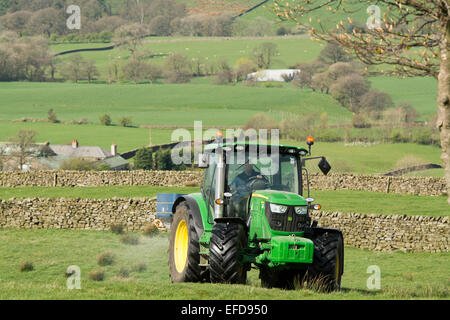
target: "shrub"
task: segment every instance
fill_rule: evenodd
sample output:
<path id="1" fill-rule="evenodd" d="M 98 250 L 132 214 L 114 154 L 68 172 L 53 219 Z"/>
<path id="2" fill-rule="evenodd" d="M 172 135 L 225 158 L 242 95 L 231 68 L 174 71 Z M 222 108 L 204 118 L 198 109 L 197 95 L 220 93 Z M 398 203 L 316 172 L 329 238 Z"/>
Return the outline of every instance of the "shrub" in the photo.
<path id="1" fill-rule="evenodd" d="M 137 272 L 145 272 L 143 271 L 147 270 L 147 265 L 145 263 L 141 262 L 140 263 L 136 263 L 132 268 L 132 271 Z"/>
<path id="2" fill-rule="evenodd" d="M 362 95 L 360 105 L 362 109 L 369 111 L 377 111 L 379 112 L 383 110 L 394 106 L 391 96 L 387 93 L 374 89 L 373 89 Z"/>
<path id="3" fill-rule="evenodd" d="M 319 132 L 316 136 L 316 137 L 318 141 L 327 142 L 336 142 L 341 140 L 341 136 L 336 132 L 330 129 L 326 129 L 328 130 L 323 130 Z"/>
<path id="4" fill-rule="evenodd" d="M 27 272 L 32 271 L 34 270 L 34 266 L 32 262 L 23 262 L 20 268 L 21 273 L 22 272 Z"/>
<path id="5" fill-rule="evenodd" d="M 125 228 L 125 226 L 121 223 L 114 223 L 110 225 L 110 229 L 112 233 L 117 234 L 124 234 Z"/>
<path id="6" fill-rule="evenodd" d="M 132 126 L 132 121 L 130 117 L 122 116 L 119 120 L 120 125 L 123 127 L 128 127 Z"/>
<path id="7" fill-rule="evenodd" d="M 48 112 L 48 119 L 50 123 L 59 123 L 59 120 L 57 118 L 56 112 L 52 109 L 51 108 Z"/>
<path id="8" fill-rule="evenodd" d="M 278 126 L 275 120 L 266 115 L 262 113 L 258 113 L 260 114 L 256 114 L 244 125 L 244 130 L 251 129 L 259 130 L 260 129 L 273 129 L 277 127 Z"/>
<path id="9" fill-rule="evenodd" d="M 134 168 L 137 170 L 152 170 L 154 167 L 153 152 L 148 148 L 145 148 L 138 150 L 135 156 L 134 161 Z"/>
<path id="10" fill-rule="evenodd" d="M 354 128 L 369 128 L 371 127 L 370 123 L 367 122 L 365 116 L 362 114 L 357 114 L 353 116 L 352 124 Z"/>
<path id="11" fill-rule="evenodd" d="M 281 36 L 288 35 L 289 33 L 289 29 L 285 28 L 287 27 L 281 26 L 277 29 L 276 34 L 276 35 Z"/>
<path id="12" fill-rule="evenodd" d="M 146 225 L 143 230 L 143 234 L 148 237 L 152 237 L 158 234 L 159 232 L 159 230 L 155 224 L 151 222 Z"/>
<path id="13" fill-rule="evenodd" d="M 159 149 L 156 153 L 155 155 L 156 159 L 156 169 L 159 170 L 172 170 L 173 168 L 173 164 L 171 154 L 171 149 Z"/>
<path id="14" fill-rule="evenodd" d="M 118 277 L 127 278 L 130 276 L 130 271 L 124 266 L 123 266 L 118 270 L 117 275 Z"/>
<path id="15" fill-rule="evenodd" d="M 137 235 L 131 234 L 124 234 L 121 239 L 121 242 L 125 244 L 132 245 L 138 245 L 139 243 L 139 237 Z"/>
<path id="16" fill-rule="evenodd" d="M 192 75 L 191 66 L 187 56 L 179 53 L 176 53 L 169 56 L 166 60 L 164 64 L 164 70 L 163 75 L 169 83 L 184 83 L 189 82 Z"/>
<path id="17" fill-rule="evenodd" d="M 427 128 L 422 128 L 419 130 L 417 130 L 413 132 L 413 136 L 412 138 L 413 142 L 419 144 L 428 145 L 433 143 L 433 139 L 431 130 Z"/>
<path id="18" fill-rule="evenodd" d="M 62 170 L 67 170 L 86 171 L 93 170 L 94 168 L 93 163 L 87 160 L 80 158 L 71 158 L 73 159 L 68 159 L 62 162 L 60 166 L 61 171 Z"/>
<path id="19" fill-rule="evenodd" d="M 395 143 L 402 143 L 407 141 L 406 136 L 405 138 L 399 130 L 393 130 L 390 137 L 392 142 Z"/>
<path id="20" fill-rule="evenodd" d="M 102 281 L 104 280 L 105 272 L 102 270 L 93 270 L 89 273 L 88 277 L 90 280 L 95 281 Z"/>
<path id="21" fill-rule="evenodd" d="M 115 261 L 115 256 L 110 252 L 107 252 L 99 254 L 97 261 L 100 266 L 102 266 L 113 265 Z"/>
<path id="22" fill-rule="evenodd" d="M 99 119 L 101 124 L 106 126 L 110 126 L 112 123 L 111 117 L 107 114 L 104 114 L 99 117 Z"/>

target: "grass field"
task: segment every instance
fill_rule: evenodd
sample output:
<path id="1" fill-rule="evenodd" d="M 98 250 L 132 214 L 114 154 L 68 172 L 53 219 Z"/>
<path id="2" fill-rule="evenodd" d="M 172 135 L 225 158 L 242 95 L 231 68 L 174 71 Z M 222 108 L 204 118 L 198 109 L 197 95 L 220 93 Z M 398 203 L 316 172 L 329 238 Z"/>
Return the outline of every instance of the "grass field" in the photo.
<path id="1" fill-rule="evenodd" d="M 419 114 L 419 120 L 429 121 L 437 114 L 437 80 L 431 77 L 399 78 L 383 76 L 376 77 L 371 77 L 372 87 L 390 94 L 395 104 L 401 101 L 405 101 L 410 102 Z"/>
<path id="2" fill-rule="evenodd" d="M 230 126 L 243 125 L 256 113 L 275 111 L 288 111 L 299 115 L 314 112 L 318 113 L 327 112 L 330 121 L 335 122 L 351 119 L 351 113 L 342 107 L 328 95 L 300 91 L 292 88 L 260 88 L 236 86 L 216 86 L 197 84 L 177 85 L 94 85 L 56 83 L 1 83 L 0 88 L 1 99 L 0 104 L 0 119 L 12 120 L 24 117 L 39 119 L 46 119 L 48 110 L 53 107 L 60 120 L 78 120 L 84 118 L 93 123 L 99 124 L 99 116 L 105 113 L 110 114 L 116 123 L 121 116 L 130 116 L 135 125 L 164 125 L 193 126 L 195 120 L 202 120 L 204 126 Z"/>
<path id="3" fill-rule="evenodd" d="M 375 192 L 355 191 L 349 191 L 345 190 L 337 191 L 319 191 L 311 190 L 311 196 L 316 199 L 316 202 L 321 204 L 324 211 L 333 212 L 377 214 L 391 214 L 433 216 L 446 216 L 450 215 L 448 208 L 447 200 L 445 196 L 437 196 L 433 197 L 423 196 L 377 193 Z M 6 200 L 12 198 L 32 198 L 36 197 L 45 198 L 79 198 L 100 199 L 117 197 L 120 198 L 147 198 L 156 197 L 157 193 L 179 193 L 186 194 L 200 192 L 199 188 L 195 187 L 184 187 L 186 188 L 170 187 L 132 186 L 107 186 L 105 187 L 77 187 L 73 188 L 57 187 L 30 187 L 8 188 L 0 188 L 0 200 Z"/>
<path id="4" fill-rule="evenodd" d="M 336 293 L 326 294 L 303 289 L 292 291 L 261 288 L 257 271 L 250 271 L 247 285 L 221 285 L 184 283 L 180 284 L 170 284 L 167 256 L 168 240 L 167 236 L 160 236 L 150 239 L 141 237 L 139 245 L 131 246 L 120 243 L 120 237 L 107 231 L 33 230 L 0 229 L 0 295 L 0 299 L 190 299 L 206 300 L 245 299 L 251 300 L 270 299 L 285 300 L 312 299 L 447 299 L 449 295 L 448 265 L 450 253 L 380 253 L 351 248 L 345 248 L 345 272 L 342 279 L 342 290 Z M 65 272 L 70 265 L 78 265 L 81 270 L 81 290 L 67 290 Z M 371 291 L 367 289 L 366 282 L 370 275 L 365 272 L 370 265 L 378 265 L 381 270 L 381 291 Z M 115 255 L 115 262 L 112 266 L 100 267 L 96 264 L 98 255 L 108 251 Z M 105 280 L 101 282 L 89 280 L 88 275 L 91 271 L 100 269 L 105 270 Z M 34 264 L 34 271 L 20 272 L 21 264 L 28 261 Z M 138 263 L 144 263 L 148 269 L 141 272 L 133 271 L 133 266 Z M 126 278 L 118 276 L 119 267 L 130 270 L 130 275 Z"/>
<path id="5" fill-rule="evenodd" d="M 217 63 L 223 59 L 227 60 L 232 67 L 239 58 L 250 58 L 254 48 L 265 42 L 271 42 L 276 43 L 279 53 L 273 60 L 272 68 L 287 68 L 299 62 L 306 61 L 313 61 L 325 45 L 311 40 L 307 37 L 300 37 L 296 39 L 270 38 L 252 38 L 248 39 L 232 38 L 171 38 L 164 38 L 154 37 L 144 41 L 142 48 L 150 52 L 155 55 L 161 55 L 150 59 L 157 64 L 163 64 L 167 55 L 177 52 L 187 55 L 190 59 L 194 58 L 201 59 L 205 64 L 212 63 Z M 125 47 L 120 47 L 113 50 L 94 52 L 83 52 L 79 54 L 88 60 L 94 60 L 101 74 L 100 79 L 105 80 L 107 79 L 108 64 L 114 59 L 124 62 L 129 58 L 130 54 Z M 53 52 L 57 53 L 69 50 L 84 48 L 92 48 L 108 46 L 108 44 L 58 44 L 51 47 Z M 62 62 L 67 59 L 70 55 L 65 55 L 60 58 Z"/>
<path id="6" fill-rule="evenodd" d="M 332 166 L 332 172 L 350 172 L 362 174 L 383 174 L 393 169 L 398 161 L 406 157 L 413 156 L 418 158 L 427 163 L 432 163 L 441 164 L 440 156 L 442 151 L 437 147 L 405 143 L 406 144 L 384 144 L 362 145 L 354 145 L 342 143 L 330 143 L 318 141 L 312 148 L 313 155 L 325 155 Z M 292 145 L 305 146 L 304 142 L 288 140 L 282 140 L 281 143 L 287 145 Z M 317 171 L 317 163 L 312 162 L 307 164 L 311 171 Z"/>

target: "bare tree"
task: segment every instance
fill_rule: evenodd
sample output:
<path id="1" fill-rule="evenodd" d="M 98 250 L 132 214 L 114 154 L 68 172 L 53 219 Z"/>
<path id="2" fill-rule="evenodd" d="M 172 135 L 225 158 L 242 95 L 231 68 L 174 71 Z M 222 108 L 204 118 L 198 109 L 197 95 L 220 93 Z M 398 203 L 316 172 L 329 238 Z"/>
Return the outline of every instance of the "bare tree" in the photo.
<path id="1" fill-rule="evenodd" d="M 83 63 L 83 71 L 87 78 L 89 83 L 93 82 L 91 81 L 96 79 L 95 78 L 96 76 L 97 78 L 100 74 L 95 64 L 95 61 L 91 60 L 90 60 Z"/>
<path id="2" fill-rule="evenodd" d="M 301 25 L 307 26 L 311 31 L 311 35 L 317 39 L 328 41 L 335 41 L 366 64 L 373 65 L 390 65 L 393 69 L 391 74 L 405 76 L 432 76 L 438 80 L 438 96 L 437 103 L 438 115 L 437 126 L 439 130 L 442 150 L 441 158 L 444 166 L 448 193 L 448 202 L 450 206 L 450 58 L 449 54 L 450 42 L 450 2 L 446 0 L 380 0 L 374 1 L 356 0 L 303 0 L 292 2 L 285 0 L 274 0 L 273 10 L 281 21 L 292 20 Z M 344 28 L 344 22 L 340 21 L 334 28 L 327 28 L 321 21 L 317 21 L 318 27 L 313 25 L 312 19 L 304 19 L 311 14 L 320 14 L 321 10 L 327 10 L 334 13 L 343 12 L 350 12 L 351 9 L 363 5 L 373 5 L 367 8 L 371 16 L 368 21 L 366 31 L 358 28 Z M 383 6 L 384 12 L 380 14 L 381 9 L 375 5 Z M 353 24 L 352 18 L 348 17 L 348 23 Z"/>
<path id="3" fill-rule="evenodd" d="M 334 41 L 330 42 L 328 42 L 324 49 L 321 52 L 319 56 L 319 60 L 325 63 L 329 64 L 333 64 L 339 62 L 347 62 L 351 60 L 351 58 L 339 44 Z"/>
<path id="4" fill-rule="evenodd" d="M 73 54 L 75 55 L 71 55 L 69 59 L 67 64 L 62 68 L 61 73 L 62 74 L 64 78 L 69 79 L 74 82 L 76 83 L 83 78 L 84 70 L 83 71 L 84 65 L 83 67 L 84 62 L 82 56 L 79 54 Z"/>
<path id="5" fill-rule="evenodd" d="M 147 33 L 147 28 L 141 24 L 133 24 L 131 25 L 125 25 L 117 29 L 114 36 L 114 41 L 116 45 L 120 45 L 124 46 L 129 50 L 131 55 L 135 55 L 138 49 L 142 44 L 142 40 Z"/>
<path id="6" fill-rule="evenodd" d="M 270 66 L 272 62 L 273 57 L 277 55 L 278 53 L 277 45 L 274 43 L 270 42 L 267 42 L 263 43 L 254 49 L 253 54 L 253 58 L 255 62 L 258 66 L 260 68 L 270 68 Z"/>
<path id="7" fill-rule="evenodd" d="M 11 157 L 17 161 L 17 169 L 22 170 L 27 161 L 33 153 L 33 148 L 35 145 L 35 137 L 37 136 L 37 132 L 30 130 L 19 130 L 19 132 L 13 137 L 11 139 L 12 146 Z"/>

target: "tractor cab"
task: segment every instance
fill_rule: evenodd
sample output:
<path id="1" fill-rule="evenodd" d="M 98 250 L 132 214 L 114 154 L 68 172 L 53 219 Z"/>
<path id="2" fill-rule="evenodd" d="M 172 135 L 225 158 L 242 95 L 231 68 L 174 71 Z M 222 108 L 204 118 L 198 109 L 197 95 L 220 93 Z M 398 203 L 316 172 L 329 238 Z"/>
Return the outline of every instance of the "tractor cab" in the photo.
<path id="1" fill-rule="evenodd" d="M 236 142 L 232 143 L 218 143 L 209 145 L 205 149 L 206 153 L 200 156 L 199 166 L 206 168 L 202 190 L 203 197 L 208 205 L 208 210 L 213 220 L 217 218 L 239 218 L 248 222 L 252 197 L 264 194 L 280 201 L 284 198 L 288 198 L 293 201 L 297 200 L 298 205 L 306 206 L 309 199 L 309 186 L 307 186 L 308 193 L 307 198 L 303 198 L 303 177 L 302 172 L 308 172 L 304 167 L 305 158 L 310 152 L 304 148 L 289 146 L 277 146 Z M 324 173 L 328 173 L 330 167 L 325 158 L 322 157 L 321 166 L 326 169 Z M 310 183 L 307 178 L 306 184 Z"/>

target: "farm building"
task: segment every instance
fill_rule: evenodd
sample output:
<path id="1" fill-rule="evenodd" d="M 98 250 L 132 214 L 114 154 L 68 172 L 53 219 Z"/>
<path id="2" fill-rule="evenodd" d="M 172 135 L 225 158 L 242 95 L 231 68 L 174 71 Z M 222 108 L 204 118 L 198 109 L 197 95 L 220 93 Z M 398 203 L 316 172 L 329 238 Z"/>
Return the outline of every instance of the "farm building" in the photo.
<path id="1" fill-rule="evenodd" d="M 301 70 L 299 69 L 268 69 L 252 73 L 247 75 L 247 80 L 251 80 L 261 82 L 267 82 L 271 81 L 278 82 L 283 82 L 287 79 L 293 80 L 296 76 L 300 74 Z"/>
<path id="2" fill-rule="evenodd" d="M 25 171 L 34 170 L 58 170 L 64 161 L 76 158 L 82 159 L 91 162 L 94 168 L 105 165 L 112 170 L 126 170 L 130 167 L 128 161 L 121 157 L 117 151 L 117 145 L 111 144 L 111 150 L 107 150 L 98 146 L 80 146 L 77 140 L 73 140 L 72 144 L 64 145 L 52 145 L 48 142 L 44 143 L 35 143 L 26 150 L 26 162 L 21 169 Z M 0 158 L 3 158 L 3 170 L 15 170 L 17 165 L 17 155 L 19 152 L 18 147 L 10 143 L 0 143 Z"/>

